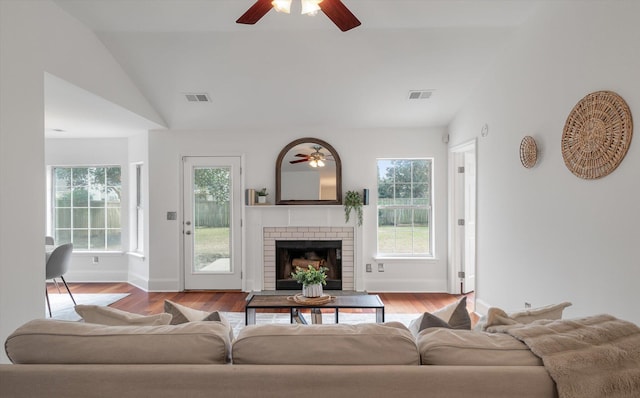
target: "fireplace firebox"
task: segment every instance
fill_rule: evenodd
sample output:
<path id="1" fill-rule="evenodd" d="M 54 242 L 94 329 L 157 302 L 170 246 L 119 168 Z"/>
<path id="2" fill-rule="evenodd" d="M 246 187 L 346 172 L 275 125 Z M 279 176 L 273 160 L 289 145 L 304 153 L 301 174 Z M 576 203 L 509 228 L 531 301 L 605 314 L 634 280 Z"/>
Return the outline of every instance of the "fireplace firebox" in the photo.
<path id="1" fill-rule="evenodd" d="M 295 280 L 291 278 L 291 274 L 297 266 L 305 268 L 309 265 L 327 268 L 327 283 L 324 287 L 325 290 L 342 290 L 342 240 L 276 240 L 275 244 L 276 248 L 276 290 L 296 290 L 302 288 Z"/>

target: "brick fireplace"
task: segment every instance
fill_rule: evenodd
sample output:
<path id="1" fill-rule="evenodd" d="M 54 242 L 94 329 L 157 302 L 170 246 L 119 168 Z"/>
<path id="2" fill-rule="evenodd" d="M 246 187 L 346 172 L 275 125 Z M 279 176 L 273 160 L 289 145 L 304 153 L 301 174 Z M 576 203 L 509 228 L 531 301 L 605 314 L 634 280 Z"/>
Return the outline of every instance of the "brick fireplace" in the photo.
<path id="1" fill-rule="evenodd" d="M 326 241 L 340 241 L 340 246 L 339 253 L 341 270 L 340 275 L 340 284 L 341 290 L 355 290 L 354 285 L 354 232 L 353 227 L 264 227 L 263 230 L 264 290 L 276 290 L 277 285 L 276 266 L 277 258 L 276 241 L 296 241 L 296 243 L 303 241 L 317 242 Z"/>

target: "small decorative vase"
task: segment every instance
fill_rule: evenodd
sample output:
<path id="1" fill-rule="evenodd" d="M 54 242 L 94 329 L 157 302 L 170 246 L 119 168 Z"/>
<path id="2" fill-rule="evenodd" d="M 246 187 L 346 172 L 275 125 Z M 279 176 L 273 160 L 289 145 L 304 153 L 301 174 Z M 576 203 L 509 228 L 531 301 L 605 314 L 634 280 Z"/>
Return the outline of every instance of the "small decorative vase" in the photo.
<path id="1" fill-rule="evenodd" d="M 303 296 L 312 298 L 313 297 L 320 297 L 323 295 L 323 291 L 322 284 L 314 284 L 310 285 L 303 285 L 302 292 Z"/>
<path id="2" fill-rule="evenodd" d="M 264 204 L 265 202 L 266 204 L 266 196 L 258 196 L 258 203 Z"/>

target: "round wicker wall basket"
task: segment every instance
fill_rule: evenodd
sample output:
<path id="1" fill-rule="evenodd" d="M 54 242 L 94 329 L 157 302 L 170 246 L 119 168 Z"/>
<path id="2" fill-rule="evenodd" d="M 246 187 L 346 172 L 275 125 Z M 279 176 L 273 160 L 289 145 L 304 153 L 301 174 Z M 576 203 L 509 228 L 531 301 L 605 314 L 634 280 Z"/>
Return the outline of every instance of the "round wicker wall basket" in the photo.
<path id="1" fill-rule="evenodd" d="M 624 99 L 614 92 L 606 91 L 599 91 L 587 95 L 577 103 L 567 118 L 563 131 L 561 148 L 565 164 L 570 171 L 577 176 L 584 179 L 595 179 L 603 177 L 614 171 L 622 161 L 628 150 L 631 142 L 633 130 L 631 112 Z"/>
<path id="2" fill-rule="evenodd" d="M 537 160 L 537 145 L 533 137 L 529 136 L 525 136 L 521 141 L 520 150 L 520 158 L 522 165 L 526 168 L 531 168 L 536 164 Z"/>

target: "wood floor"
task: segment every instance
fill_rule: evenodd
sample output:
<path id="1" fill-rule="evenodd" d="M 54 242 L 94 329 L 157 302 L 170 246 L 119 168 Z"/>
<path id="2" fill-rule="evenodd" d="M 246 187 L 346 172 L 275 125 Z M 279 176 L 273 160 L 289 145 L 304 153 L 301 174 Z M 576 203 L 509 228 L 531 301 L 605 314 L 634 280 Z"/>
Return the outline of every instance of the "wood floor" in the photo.
<path id="1" fill-rule="evenodd" d="M 201 292 L 147 292 L 126 283 L 69 283 L 72 293 L 130 293 L 130 295 L 111 305 L 112 307 L 139 314 L 154 314 L 163 312 L 164 299 L 170 300 L 200 310 L 210 311 L 243 312 L 247 293 L 211 291 Z M 377 293 L 385 304 L 385 313 L 413 313 L 432 312 L 455 301 L 462 296 L 443 293 Z M 467 297 L 469 311 L 473 322 L 477 321 L 477 317 L 473 312 L 473 293 L 469 293 Z M 48 284 L 49 293 L 57 293 L 56 287 L 52 284 Z"/>

